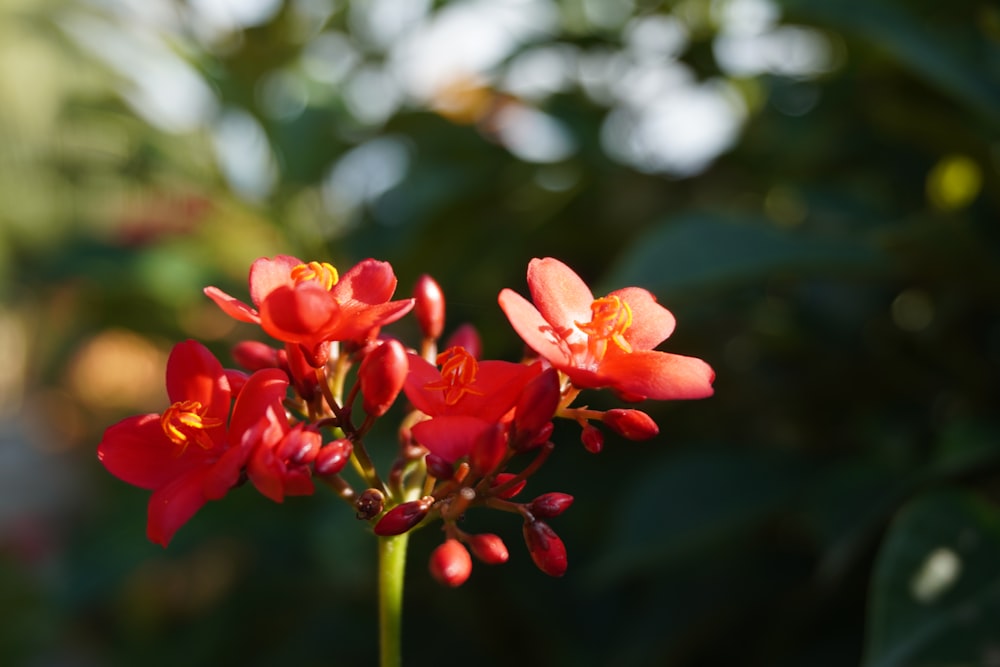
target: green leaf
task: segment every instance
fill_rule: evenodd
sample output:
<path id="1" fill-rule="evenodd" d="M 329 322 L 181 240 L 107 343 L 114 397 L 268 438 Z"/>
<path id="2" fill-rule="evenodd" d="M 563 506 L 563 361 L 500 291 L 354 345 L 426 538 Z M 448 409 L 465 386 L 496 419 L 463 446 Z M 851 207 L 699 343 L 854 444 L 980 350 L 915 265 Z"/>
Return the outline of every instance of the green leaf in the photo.
<path id="1" fill-rule="evenodd" d="M 957 492 L 934 492 L 911 501 L 898 514 L 877 557 L 869 603 L 865 667 L 915 667 L 950 664 L 984 664 L 986 657 L 1000 648 L 1000 515 L 996 508 L 972 494 Z"/>
<path id="2" fill-rule="evenodd" d="M 850 270 L 871 270 L 884 266 L 885 258 L 873 243 L 859 238 L 843 236 L 830 237 L 798 231 L 779 230 L 765 220 L 749 217 L 737 218 L 705 213 L 689 213 L 665 221 L 648 233 L 637 238 L 624 252 L 605 280 L 610 286 L 640 285 L 662 296 L 698 289 L 713 289 L 765 278 L 781 272 L 800 274 Z"/>

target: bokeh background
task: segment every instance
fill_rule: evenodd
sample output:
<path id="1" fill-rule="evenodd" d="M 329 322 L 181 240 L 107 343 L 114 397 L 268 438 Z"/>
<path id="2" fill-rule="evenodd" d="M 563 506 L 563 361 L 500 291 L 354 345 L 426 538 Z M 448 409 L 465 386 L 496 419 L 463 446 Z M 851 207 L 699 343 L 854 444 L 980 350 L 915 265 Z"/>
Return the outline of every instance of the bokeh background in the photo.
<path id="1" fill-rule="evenodd" d="M 503 567 L 479 566 L 461 590 L 442 590 L 425 572 L 437 530 L 419 532 L 410 549 L 404 645 L 409 665 L 1000 666 L 1000 7 L 986 0 L 213 0 L 1 0 L 0 5 L 0 664 L 34 667 L 197 665 L 370 665 L 375 663 L 374 540 L 329 492 L 276 505 L 246 487 L 207 507 L 164 550 L 144 540 L 146 494 L 107 475 L 94 456 L 103 428 L 126 415 L 163 409 L 162 366 L 173 342 L 196 337 L 221 355 L 255 330 L 224 318 L 200 291 L 210 283 L 242 297 L 251 260 L 284 252 L 345 266 L 369 256 L 393 262 L 404 295 L 422 272 L 433 274 L 448 295 L 449 329 L 472 321 L 492 357 L 519 359 L 520 345 L 495 302 L 501 287 L 523 291 L 528 259 L 551 254 L 571 264 L 600 292 L 627 285 L 646 286 L 678 316 L 679 328 L 664 349 L 706 358 L 717 370 L 716 396 L 706 401 L 650 406 L 663 431 L 656 441 L 638 444 L 611 438 L 599 457 L 584 452 L 575 426 L 559 427 L 557 451 L 529 490 L 570 492 L 577 503 L 553 524 L 569 547 L 570 573 L 552 581 L 533 568 L 511 517 L 474 514 L 468 524 L 506 536 L 513 558 Z"/>

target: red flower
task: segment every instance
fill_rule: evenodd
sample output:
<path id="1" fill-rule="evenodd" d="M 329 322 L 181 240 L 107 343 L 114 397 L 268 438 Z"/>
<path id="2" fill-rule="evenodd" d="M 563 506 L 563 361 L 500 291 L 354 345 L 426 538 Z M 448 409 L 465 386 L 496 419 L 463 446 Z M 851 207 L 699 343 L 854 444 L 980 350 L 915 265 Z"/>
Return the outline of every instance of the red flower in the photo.
<path id="1" fill-rule="evenodd" d="M 208 349 L 193 340 L 175 345 L 169 357 L 166 370 L 166 385 L 171 404 L 163 413 L 129 417 L 107 429 L 98 448 L 98 458 L 112 474 L 130 484 L 153 491 L 148 508 L 147 535 L 151 541 L 166 546 L 176 531 L 208 501 L 222 498 L 236 483 L 253 445 L 251 428 L 270 406 L 280 405 L 287 387 L 286 375 L 278 369 L 261 370 L 251 376 L 239 392 L 231 422 L 227 425 L 233 392 L 226 371 Z"/>
<path id="2" fill-rule="evenodd" d="M 336 340 L 363 341 L 373 336 L 379 327 L 399 319 L 413 307 L 413 299 L 390 301 L 398 282 L 389 263 L 368 259 L 360 262 L 341 277 L 331 264 L 315 262 L 304 263 L 293 256 L 279 255 L 273 259 L 259 258 L 251 266 L 249 277 L 249 292 L 255 309 L 214 287 L 208 287 L 203 291 L 229 315 L 240 321 L 258 324 L 271 336 L 284 342 L 302 344 L 314 357 L 323 342 Z"/>
<path id="3" fill-rule="evenodd" d="M 540 364 L 525 365 L 502 361 L 478 361 L 462 347 L 451 347 L 437 356 L 440 370 L 415 354 L 409 354 L 409 370 L 404 388 L 407 397 L 414 407 L 432 418 L 414 425 L 412 432 L 417 441 L 436 455 L 451 463 L 469 454 L 474 443 L 491 425 L 507 420 L 526 384 L 540 373 Z"/>
<path id="4" fill-rule="evenodd" d="M 634 287 L 619 289 L 605 297 L 595 300 L 589 288 L 573 270 L 554 258 L 536 259 L 529 263 L 527 278 L 534 305 L 512 290 L 504 289 L 499 296 L 499 303 L 515 330 L 529 346 L 567 376 L 577 388 L 611 388 L 627 399 L 691 399 L 711 396 L 714 371 L 700 359 L 653 350 L 672 333 L 675 323 L 673 315 L 646 290 Z"/>

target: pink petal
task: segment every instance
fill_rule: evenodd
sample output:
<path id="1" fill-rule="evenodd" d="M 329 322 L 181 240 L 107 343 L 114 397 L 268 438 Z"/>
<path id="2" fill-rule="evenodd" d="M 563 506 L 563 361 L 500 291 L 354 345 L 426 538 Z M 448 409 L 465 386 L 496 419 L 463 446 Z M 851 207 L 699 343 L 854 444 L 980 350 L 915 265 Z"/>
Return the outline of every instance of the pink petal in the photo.
<path id="1" fill-rule="evenodd" d="M 252 263 L 249 275 L 249 290 L 252 302 L 259 308 L 264 301 L 268 294 L 279 287 L 293 287 L 295 283 L 290 274 L 293 268 L 304 263 L 296 257 L 285 255 L 277 255 L 273 260 L 265 257 L 259 258 Z"/>
<path id="2" fill-rule="evenodd" d="M 608 296 L 617 296 L 630 307 L 632 314 L 632 325 L 625 331 L 624 336 L 635 350 L 650 350 L 654 348 L 671 335 L 674 330 L 676 322 L 672 313 L 657 302 L 655 296 L 645 289 L 634 287 L 628 287 L 611 292 Z"/>
<path id="3" fill-rule="evenodd" d="M 205 478 L 211 471 L 207 468 L 196 468 L 179 477 L 166 486 L 154 492 L 150 499 L 148 507 L 147 536 L 151 541 L 166 547 L 177 530 L 183 525 L 207 502 L 202 490 Z"/>
<path id="4" fill-rule="evenodd" d="M 418 423 L 412 429 L 413 438 L 432 453 L 452 463 L 469 454 L 474 443 L 490 426 L 489 422 L 470 416 L 445 416 L 435 418 Z"/>
<path id="5" fill-rule="evenodd" d="M 570 360 L 568 348 L 558 345 L 551 325 L 532 304 L 519 294 L 509 289 L 503 289 L 499 295 L 498 302 L 514 329 L 527 345 L 542 357 L 549 360 L 554 365 L 561 365 L 568 364 Z"/>
<path id="6" fill-rule="evenodd" d="M 212 285 L 203 289 L 204 294 L 214 301 L 226 314 L 239 321 L 255 324 L 259 324 L 260 320 L 258 312 L 243 302 L 238 300 Z"/>
<path id="7" fill-rule="evenodd" d="M 151 490 L 163 487 L 176 478 L 196 468 L 206 465 L 207 453 L 196 444 L 189 445 L 181 456 L 177 455 L 178 447 L 163 434 L 159 415 L 149 414 L 128 418 L 108 427 L 97 450 L 98 459 L 111 474 L 128 483 L 138 487 Z"/>
<path id="8" fill-rule="evenodd" d="M 565 264 L 554 258 L 535 259 L 528 264 L 527 280 L 534 304 L 545 320 L 554 326 L 564 328 L 573 327 L 575 322 L 588 322 L 591 318 L 591 305 L 594 300 L 592 292 L 583 280 Z"/>
<path id="9" fill-rule="evenodd" d="M 207 409 L 204 416 L 216 419 L 224 419 L 228 416 L 230 399 L 230 389 L 223 367 L 216 357 L 202 344 L 192 340 L 188 340 L 175 345 L 167 361 L 166 374 L 167 391 L 171 402 L 194 400 L 199 402 Z M 216 440 L 219 429 L 208 429 L 209 436 Z"/>
<path id="10" fill-rule="evenodd" d="M 713 395 L 714 370 L 705 362 L 697 358 L 656 351 L 638 351 L 630 354 L 614 353 L 610 351 L 600 365 L 598 373 L 606 382 L 605 386 L 611 386 L 629 393 L 657 400 L 692 399 L 704 398 Z"/>
<path id="11" fill-rule="evenodd" d="M 367 259 L 354 266 L 341 276 L 337 284 L 332 288 L 332 294 L 343 306 L 353 302 L 370 305 L 383 303 L 391 299 L 398 283 L 390 263 L 371 259 Z"/>

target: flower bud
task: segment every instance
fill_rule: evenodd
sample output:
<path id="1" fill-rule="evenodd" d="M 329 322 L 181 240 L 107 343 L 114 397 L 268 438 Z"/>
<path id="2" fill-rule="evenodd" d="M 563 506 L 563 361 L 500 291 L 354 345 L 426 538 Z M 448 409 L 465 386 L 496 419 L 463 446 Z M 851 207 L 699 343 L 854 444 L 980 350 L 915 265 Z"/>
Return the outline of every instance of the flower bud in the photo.
<path id="1" fill-rule="evenodd" d="M 307 360 L 301 345 L 287 343 L 285 349 L 288 372 L 296 392 L 304 401 L 309 402 L 319 393 L 319 386 L 315 368 Z"/>
<path id="2" fill-rule="evenodd" d="M 280 367 L 279 350 L 259 341 L 243 341 L 233 346 L 231 353 L 233 358 L 238 365 L 251 372 L 267 368 L 275 368 Z"/>
<path id="3" fill-rule="evenodd" d="M 472 562 L 468 551 L 457 539 L 449 538 L 432 552 L 429 563 L 429 568 L 432 575 L 439 583 L 453 588 L 461 585 L 471 576 Z"/>
<path id="4" fill-rule="evenodd" d="M 408 372 L 408 361 L 405 349 L 398 340 L 388 339 L 365 356 L 360 366 L 358 374 L 365 412 L 371 417 L 380 417 L 386 413 L 402 389 Z"/>
<path id="5" fill-rule="evenodd" d="M 537 497 L 529 505 L 529 509 L 534 516 L 544 518 L 549 518 L 557 516 L 561 514 L 570 507 L 574 499 L 571 495 L 563 493 L 554 492 L 550 492 Z"/>
<path id="6" fill-rule="evenodd" d="M 425 463 L 428 474 L 439 480 L 448 480 L 452 478 L 454 474 L 454 465 L 438 455 L 428 453 L 425 458 Z"/>
<path id="7" fill-rule="evenodd" d="M 523 536 L 528 549 L 534 563 L 542 572 L 554 577 L 561 577 L 567 570 L 567 557 L 564 543 L 547 524 L 541 521 L 527 521 L 523 526 Z"/>
<path id="8" fill-rule="evenodd" d="M 385 498 L 383 493 L 377 489 L 373 488 L 369 488 L 364 491 L 356 498 L 354 503 L 356 512 L 356 517 L 360 520 L 369 520 L 379 515 L 384 510 Z"/>
<path id="9" fill-rule="evenodd" d="M 298 424 L 282 438 L 278 450 L 278 459 L 298 464 L 307 464 L 313 461 L 317 456 L 322 444 L 322 436 L 317 430 L 305 427 L 302 423 Z"/>
<path id="10" fill-rule="evenodd" d="M 526 485 L 526 480 L 522 480 L 508 488 L 497 494 L 497 497 L 508 499 L 512 498 L 518 494 Z M 499 473 L 495 478 L 491 484 L 491 489 L 502 486 L 517 476 L 512 473 Z"/>
<path id="11" fill-rule="evenodd" d="M 466 536 L 465 540 L 468 547 L 476 558 L 484 563 L 492 565 L 504 563 L 508 560 L 509 554 L 507 548 L 501 538 L 494 534 L 487 533 L 483 534 L 471 535 Z"/>
<path id="12" fill-rule="evenodd" d="M 352 442 L 348 439 L 340 439 L 330 442 L 319 450 L 314 461 L 314 471 L 317 475 L 324 476 L 334 475 L 339 473 L 343 469 L 350 458 L 353 448 Z"/>
<path id="13" fill-rule="evenodd" d="M 445 301 L 443 293 L 438 284 L 429 275 L 425 274 L 419 277 L 412 294 L 415 299 L 414 312 L 422 333 L 425 338 L 436 340 L 440 337 L 443 331 L 445 320 Z"/>
<path id="14" fill-rule="evenodd" d="M 506 424 L 497 423 L 489 426 L 477 437 L 470 452 L 469 459 L 470 467 L 473 474 L 481 476 L 490 473 L 501 463 L 507 451 Z"/>
<path id="15" fill-rule="evenodd" d="M 541 431 L 550 424 L 559 405 L 561 394 L 560 382 L 558 372 L 555 368 L 548 368 L 528 383 L 523 389 L 516 405 L 514 418 L 515 436 L 514 448 L 522 450 L 534 444 Z"/>
<path id="16" fill-rule="evenodd" d="M 379 520 L 374 527 L 375 534 L 381 536 L 390 536 L 402 534 L 420 523 L 427 515 L 435 500 L 432 496 L 427 496 L 418 500 L 401 503 L 387 511 Z"/>
<path id="17" fill-rule="evenodd" d="M 443 347 L 444 350 L 455 346 L 464 348 L 474 359 L 481 360 L 482 352 L 482 345 L 480 337 L 474 326 L 470 324 L 463 324 L 454 331 Z"/>
<path id="18" fill-rule="evenodd" d="M 603 413 L 602 422 L 618 434 L 630 440 L 637 441 L 647 440 L 656 436 L 659 431 L 658 426 L 648 414 L 642 411 L 633 409 L 613 409 Z"/>
<path id="19" fill-rule="evenodd" d="M 581 440 L 586 450 L 593 454 L 597 454 L 602 451 L 604 443 L 604 435 L 598 428 L 588 423 L 583 428 L 581 435 Z"/>

